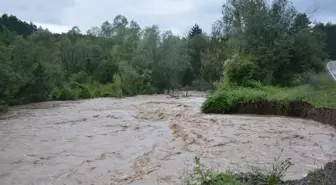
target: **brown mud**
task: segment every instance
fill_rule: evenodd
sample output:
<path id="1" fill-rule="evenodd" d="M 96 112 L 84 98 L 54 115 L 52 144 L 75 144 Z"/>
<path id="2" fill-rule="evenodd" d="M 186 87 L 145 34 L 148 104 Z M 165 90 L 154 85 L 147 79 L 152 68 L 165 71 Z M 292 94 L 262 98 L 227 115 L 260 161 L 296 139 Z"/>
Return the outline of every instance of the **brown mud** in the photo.
<path id="1" fill-rule="evenodd" d="M 309 172 L 307 176 L 303 178 L 298 180 L 294 180 L 286 182 L 287 184 L 288 185 L 336 185 L 336 159 L 335 161 L 327 163 L 324 167 L 324 168 L 314 170 Z"/>
<path id="2" fill-rule="evenodd" d="M 280 105 L 276 102 L 263 101 L 265 102 L 251 103 L 246 103 L 235 105 L 231 110 L 225 113 L 232 114 L 247 114 L 270 115 L 278 115 L 283 116 L 296 117 L 305 119 L 309 119 L 334 126 L 336 127 L 336 109 L 330 108 L 315 108 L 310 104 L 306 102 L 300 101 L 293 101 L 286 105 Z"/>
<path id="3" fill-rule="evenodd" d="M 205 99 L 201 93 L 191 93 L 193 97 L 180 97 L 174 98 L 164 95 L 140 96 L 121 99 L 105 98 L 78 101 L 48 102 L 11 107 L 6 115 L 0 116 L 0 185 L 21 184 L 54 184 L 137 185 L 156 185 L 179 184 L 185 171 L 190 169 L 194 156 L 199 156 L 204 164 L 210 166 L 220 171 L 224 171 L 228 168 L 245 172 L 272 167 L 275 158 L 283 151 L 281 159 L 290 158 L 294 165 L 286 172 L 286 179 L 299 179 L 305 176 L 309 170 L 323 167 L 328 162 L 336 160 L 336 129 L 329 125 L 324 125 L 311 120 L 273 116 L 221 115 L 201 114 L 200 107 Z"/>
<path id="4" fill-rule="evenodd" d="M 318 169 L 310 170 L 307 175 L 307 176 L 297 180 L 291 180 L 278 182 L 277 185 L 336 185 L 336 159 L 335 161 L 329 162 L 322 168 Z M 255 185 L 268 184 L 266 175 L 255 173 L 249 172 L 247 173 L 238 173 L 234 174 L 235 178 L 247 185 Z M 202 184 L 206 185 L 208 183 L 206 182 Z"/>

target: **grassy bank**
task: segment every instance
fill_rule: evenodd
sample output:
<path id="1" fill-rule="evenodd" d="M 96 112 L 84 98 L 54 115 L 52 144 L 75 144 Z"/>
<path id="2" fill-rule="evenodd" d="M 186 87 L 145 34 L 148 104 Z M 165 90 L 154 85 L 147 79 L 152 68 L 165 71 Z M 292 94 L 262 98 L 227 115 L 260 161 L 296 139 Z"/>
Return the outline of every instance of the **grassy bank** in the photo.
<path id="1" fill-rule="evenodd" d="M 277 185 L 284 184 L 283 178 L 287 170 L 292 164 L 289 159 L 280 161 L 278 157 L 275 162 L 272 168 L 273 169 L 261 171 L 256 171 L 252 173 L 246 173 L 246 174 L 235 171 L 228 170 L 225 172 L 217 172 L 209 169 L 202 164 L 199 157 L 194 157 L 194 167 L 192 171 L 185 175 L 182 179 L 182 184 L 185 185 L 254 185 L 258 184 L 269 185 Z"/>
<path id="2" fill-rule="evenodd" d="M 301 179 L 285 181 L 284 178 L 286 171 L 293 165 L 290 160 L 291 159 L 280 160 L 280 157 L 276 158 L 272 168 L 260 171 L 256 171 L 248 173 L 241 173 L 237 171 L 232 171 L 228 170 L 225 172 L 219 172 L 212 170 L 206 168 L 201 162 L 199 157 L 195 157 L 194 162 L 194 166 L 193 170 L 189 172 L 184 176 L 182 178 L 182 185 L 322 185 L 333 185 L 336 179 L 335 173 L 336 161 L 331 162 L 326 164 L 324 168 L 309 171 L 307 176 Z"/>
<path id="3" fill-rule="evenodd" d="M 0 115 L 2 113 L 6 113 L 8 110 L 8 106 L 6 105 L 0 105 Z"/>
<path id="4" fill-rule="evenodd" d="M 229 85 L 223 85 L 220 87 L 211 95 L 208 98 L 202 106 L 202 112 L 207 113 L 235 113 L 238 105 L 256 105 L 261 104 L 261 105 L 269 103 L 281 113 L 286 114 L 290 108 L 290 104 L 294 102 L 300 102 L 309 104 L 315 108 L 320 108 L 325 107 L 332 108 L 336 108 L 336 83 L 331 80 L 328 76 L 323 75 L 319 77 L 318 83 L 316 83 L 293 87 L 288 87 L 284 88 L 271 86 L 266 86 L 256 85 L 252 87 L 245 87 Z"/>

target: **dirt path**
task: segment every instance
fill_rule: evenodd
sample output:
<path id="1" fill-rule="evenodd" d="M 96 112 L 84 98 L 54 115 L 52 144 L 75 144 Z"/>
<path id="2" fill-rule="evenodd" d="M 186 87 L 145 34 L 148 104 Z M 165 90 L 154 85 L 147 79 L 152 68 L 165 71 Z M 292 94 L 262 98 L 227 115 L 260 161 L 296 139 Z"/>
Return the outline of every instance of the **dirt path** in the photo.
<path id="1" fill-rule="evenodd" d="M 171 98 L 164 95 L 156 96 L 140 96 L 122 99 L 97 99 L 67 102 L 48 102 L 23 106 L 12 108 L 9 114 L 0 118 L 0 181 L 2 185 L 17 184 L 93 184 L 97 185 L 104 184 L 122 185 L 126 184 L 149 185 L 178 184 L 180 175 L 189 167 L 195 155 L 199 155 L 204 162 L 221 170 L 228 168 L 238 169 L 245 171 L 270 167 L 283 148 L 283 158 L 290 157 L 295 165 L 288 171 L 287 178 L 294 179 L 303 177 L 308 170 L 323 166 L 326 162 L 336 160 L 336 130 L 331 127 L 307 120 L 272 117 L 219 115 L 204 115 L 199 112 L 201 103 L 205 100 L 203 97 Z"/>

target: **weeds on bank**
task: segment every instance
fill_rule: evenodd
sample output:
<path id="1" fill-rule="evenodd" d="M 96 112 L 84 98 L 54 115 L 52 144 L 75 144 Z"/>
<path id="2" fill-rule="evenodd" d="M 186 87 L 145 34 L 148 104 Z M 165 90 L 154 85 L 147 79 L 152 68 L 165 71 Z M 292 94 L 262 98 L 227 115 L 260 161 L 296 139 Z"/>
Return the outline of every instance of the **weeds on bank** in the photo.
<path id="1" fill-rule="evenodd" d="M 227 85 L 219 87 L 218 90 L 211 95 L 207 99 L 202 106 L 202 112 L 207 113 L 220 113 L 229 112 L 238 104 L 250 103 L 267 102 L 272 102 L 281 108 L 282 107 L 286 108 L 291 101 L 301 101 L 306 102 L 317 108 L 324 107 L 332 108 L 336 108 L 336 83 L 327 79 L 323 79 L 322 77 L 321 82 L 317 85 L 313 85 L 311 84 L 293 87 L 289 87 L 285 88 L 270 86 L 261 86 L 259 83 L 251 87 L 246 87 Z"/>
<path id="2" fill-rule="evenodd" d="M 194 161 L 194 165 L 195 165 L 191 173 L 184 177 L 182 184 L 183 185 L 245 185 L 237 179 L 232 172 L 228 170 L 224 173 L 218 173 L 206 168 L 205 167 L 201 162 L 200 158 L 195 156 Z"/>
<path id="3" fill-rule="evenodd" d="M 6 105 L 0 105 L 0 115 L 2 113 L 6 113 L 8 110 L 8 106 Z"/>
<path id="4" fill-rule="evenodd" d="M 271 169 L 263 172 L 261 171 L 255 171 L 257 172 L 242 174 L 244 173 L 235 173 L 229 170 L 223 173 L 213 171 L 205 168 L 201 161 L 199 157 L 194 157 L 194 168 L 192 172 L 187 176 L 183 180 L 182 184 L 185 185 L 277 185 L 284 184 L 283 180 L 282 180 L 286 172 L 290 166 L 292 166 L 290 159 L 280 160 L 280 156 L 275 159 L 275 163 Z"/>

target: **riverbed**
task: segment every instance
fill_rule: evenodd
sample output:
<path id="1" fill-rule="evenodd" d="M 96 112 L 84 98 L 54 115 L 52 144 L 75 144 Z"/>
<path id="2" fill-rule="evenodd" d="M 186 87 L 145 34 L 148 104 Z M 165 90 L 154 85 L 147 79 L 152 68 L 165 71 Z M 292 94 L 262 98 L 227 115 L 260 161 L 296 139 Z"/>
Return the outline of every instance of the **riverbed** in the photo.
<path id="1" fill-rule="evenodd" d="M 194 156 L 199 156 L 204 164 L 216 170 L 223 171 L 227 169 L 238 170 L 244 172 L 263 169 L 272 167 L 275 158 L 285 159 L 291 158 L 293 165 L 286 174 L 286 179 L 298 179 L 306 175 L 309 170 L 322 167 L 326 163 L 336 159 L 336 129 L 313 121 L 294 118 L 267 116 L 241 115 L 207 115 L 200 113 L 200 107 L 205 98 L 203 94 L 196 93 L 189 97 L 173 97 L 165 95 L 157 95 L 139 96 L 120 99 L 108 98 L 101 98 L 86 100 L 58 102 L 47 102 L 11 107 L 9 113 L 0 117 L 0 181 L 2 185 L 17 184 L 50 184 L 61 185 L 65 184 L 126 185 L 152 185 L 179 184 L 187 171 L 191 169 Z"/>

